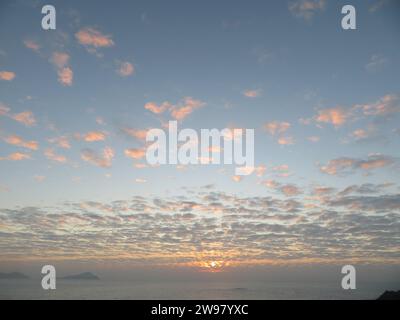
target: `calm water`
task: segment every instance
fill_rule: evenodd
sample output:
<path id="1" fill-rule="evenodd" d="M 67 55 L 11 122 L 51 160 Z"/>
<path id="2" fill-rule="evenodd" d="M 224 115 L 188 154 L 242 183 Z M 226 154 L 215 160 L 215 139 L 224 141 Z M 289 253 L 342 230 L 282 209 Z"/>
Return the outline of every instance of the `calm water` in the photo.
<path id="1" fill-rule="evenodd" d="M 143 283 L 131 281 L 111 281 L 103 280 L 97 281 L 65 280 L 57 280 L 57 289 L 46 291 L 41 288 L 40 280 L 0 280 L 0 299 L 162 299 L 281 299 L 375 299 L 386 290 L 398 290 L 399 288 L 389 284 L 359 284 L 357 290 L 345 291 L 340 288 L 337 283 L 312 283 L 265 283 L 253 282 L 241 283 L 223 282 L 219 283 L 213 282 L 173 282 Z"/>

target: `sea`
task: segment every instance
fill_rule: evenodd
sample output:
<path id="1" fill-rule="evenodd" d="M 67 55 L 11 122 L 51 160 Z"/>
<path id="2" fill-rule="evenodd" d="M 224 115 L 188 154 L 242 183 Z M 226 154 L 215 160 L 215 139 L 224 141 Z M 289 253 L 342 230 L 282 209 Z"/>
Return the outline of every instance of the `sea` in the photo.
<path id="1" fill-rule="evenodd" d="M 111 300 L 115 299 L 132 300 L 193 300 L 280 300 L 347 300 L 376 299 L 386 290 L 399 290 L 398 284 L 388 283 L 363 283 L 354 290 L 344 290 L 336 283 L 308 283 L 256 282 L 234 282 L 176 281 L 156 282 L 109 280 L 57 280 L 55 291 L 42 289 L 40 279 L 0 279 L 0 300 L 20 299 L 25 300 L 59 299 L 66 300 L 74 299 L 83 300 Z"/>

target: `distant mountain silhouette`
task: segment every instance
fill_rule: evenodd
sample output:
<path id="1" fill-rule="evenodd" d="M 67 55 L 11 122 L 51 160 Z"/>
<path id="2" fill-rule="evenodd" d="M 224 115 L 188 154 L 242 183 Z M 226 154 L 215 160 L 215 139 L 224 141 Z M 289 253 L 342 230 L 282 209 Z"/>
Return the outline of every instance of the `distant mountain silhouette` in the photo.
<path id="1" fill-rule="evenodd" d="M 400 290 L 398 291 L 386 291 L 376 300 L 400 300 Z"/>
<path id="2" fill-rule="evenodd" d="M 24 274 L 19 272 L 3 273 L 0 272 L 0 279 L 28 279 L 29 277 Z"/>
<path id="3" fill-rule="evenodd" d="M 90 272 L 85 272 L 79 274 L 66 276 L 61 278 L 61 279 L 70 280 L 100 280 L 100 278 L 92 273 Z"/>

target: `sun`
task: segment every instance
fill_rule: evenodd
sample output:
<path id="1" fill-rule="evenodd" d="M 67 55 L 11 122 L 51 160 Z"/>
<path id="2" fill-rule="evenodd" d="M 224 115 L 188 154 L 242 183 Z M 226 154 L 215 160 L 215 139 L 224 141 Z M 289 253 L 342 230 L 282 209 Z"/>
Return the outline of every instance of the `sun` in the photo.
<path id="1" fill-rule="evenodd" d="M 204 265 L 206 270 L 210 272 L 218 272 L 222 271 L 224 264 L 222 261 L 218 261 L 215 260 L 207 262 Z"/>

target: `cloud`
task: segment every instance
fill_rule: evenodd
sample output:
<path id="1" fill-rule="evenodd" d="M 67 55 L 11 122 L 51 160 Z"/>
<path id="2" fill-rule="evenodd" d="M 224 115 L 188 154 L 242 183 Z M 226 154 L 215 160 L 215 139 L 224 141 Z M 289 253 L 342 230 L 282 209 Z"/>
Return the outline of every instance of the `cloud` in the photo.
<path id="1" fill-rule="evenodd" d="M 240 176 L 234 175 L 236 176 L 232 176 L 232 180 L 236 182 L 241 182 L 242 180 L 242 176 Z"/>
<path id="2" fill-rule="evenodd" d="M 58 80 L 62 85 L 67 86 L 71 86 L 73 81 L 73 72 L 71 68 L 67 67 L 65 68 L 63 68 L 58 71 Z"/>
<path id="3" fill-rule="evenodd" d="M 20 137 L 16 135 L 12 135 L 5 138 L 4 139 L 5 142 L 9 144 L 17 146 L 26 148 L 32 150 L 38 150 L 38 147 L 39 145 L 37 141 L 25 141 Z"/>
<path id="4" fill-rule="evenodd" d="M 294 138 L 291 136 L 282 136 L 290 129 L 291 125 L 291 124 L 287 122 L 272 121 L 265 124 L 264 124 L 263 128 L 272 136 L 277 136 L 277 140 L 278 144 L 283 145 L 290 145 L 294 144 Z"/>
<path id="5" fill-rule="evenodd" d="M 175 105 L 171 104 L 170 102 L 166 101 L 159 105 L 153 102 L 145 103 L 145 109 L 150 111 L 155 114 L 162 114 L 168 110 L 173 119 L 180 121 L 184 119 L 190 115 L 194 111 L 199 108 L 204 107 L 205 103 L 199 100 L 194 99 L 190 97 L 185 97 L 182 101 Z"/>
<path id="6" fill-rule="evenodd" d="M 16 152 L 11 154 L 6 157 L 0 157 L 0 160 L 19 161 L 29 159 L 31 159 L 31 156 L 28 154 L 20 152 Z"/>
<path id="7" fill-rule="evenodd" d="M 288 137 L 279 137 L 278 140 L 278 144 L 283 145 L 293 145 L 294 143 L 294 138 L 290 136 L 286 136 Z"/>
<path id="8" fill-rule="evenodd" d="M 135 159 L 140 159 L 144 157 L 146 153 L 147 152 L 143 149 L 126 149 L 124 152 L 126 156 Z"/>
<path id="9" fill-rule="evenodd" d="M 385 67 L 388 63 L 388 59 L 381 55 L 375 54 L 371 56 L 370 60 L 366 65 L 365 67 L 367 71 L 372 72 L 378 71 Z"/>
<path id="10" fill-rule="evenodd" d="M 172 107 L 171 110 L 171 115 L 174 119 L 179 121 L 182 120 L 188 116 L 195 110 L 205 105 L 206 104 L 199 100 L 196 100 L 190 97 L 186 97 L 181 104 Z"/>
<path id="11" fill-rule="evenodd" d="M 306 20 L 311 20 L 311 19 L 316 13 L 324 10 L 326 6 L 326 0 L 298 0 L 289 3 L 289 9 L 292 14 L 297 17 L 302 18 Z"/>
<path id="12" fill-rule="evenodd" d="M 347 121 L 349 116 L 347 112 L 342 108 L 341 107 L 337 107 L 335 108 L 334 108 L 319 110 L 317 115 L 315 116 L 314 120 L 319 123 L 326 123 L 331 124 L 336 127 L 339 127 L 343 125 Z"/>
<path id="13" fill-rule="evenodd" d="M 145 142 L 146 140 L 147 133 L 149 129 L 138 129 L 126 127 L 122 128 L 121 127 L 121 131 L 127 135 L 134 138 L 140 142 Z"/>
<path id="14" fill-rule="evenodd" d="M 67 53 L 59 52 L 54 52 L 50 60 L 52 64 L 56 66 L 57 68 L 61 69 L 68 65 L 70 57 Z"/>
<path id="15" fill-rule="evenodd" d="M 169 102 L 165 102 L 160 105 L 157 105 L 157 104 L 153 102 L 148 102 L 150 103 L 146 103 L 144 107 L 145 109 L 150 111 L 155 114 L 161 114 L 173 107 L 172 106 Z"/>
<path id="16" fill-rule="evenodd" d="M 28 40 L 24 40 L 23 42 L 26 48 L 27 48 L 36 52 L 39 52 L 41 47 L 40 46 L 36 41 L 27 39 Z"/>
<path id="17" fill-rule="evenodd" d="M 20 207 L 0 210 L 0 225 L 4 226 L 2 236 L 7 243 L 2 252 L 2 261 L 24 260 L 29 252 L 36 252 L 35 258 L 41 261 L 54 253 L 54 247 L 61 248 L 56 258 L 60 261 L 86 261 L 130 263 L 139 263 L 145 266 L 163 265 L 172 266 L 183 264 L 196 267 L 205 261 L 223 261 L 235 265 L 274 264 L 303 263 L 341 263 L 347 261 L 388 263 L 399 262 L 397 237 L 400 226 L 400 196 L 396 194 L 327 198 L 323 199 L 323 207 L 309 208 L 304 201 L 266 196 L 246 196 L 201 188 L 181 196 L 149 197 L 136 196 L 109 202 L 89 201 L 63 204 L 55 207 Z M 136 182 L 143 182 L 140 177 Z M 143 255 L 143 247 L 147 248 Z"/>
<path id="18" fill-rule="evenodd" d="M 302 194 L 302 192 L 300 188 L 293 184 L 283 184 L 275 180 L 270 179 L 263 181 L 261 184 L 271 189 L 274 189 L 289 197 L 296 196 Z"/>
<path id="19" fill-rule="evenodd" d="M 364 159 L 360 159 L 345 157 L 334 159 L 329 161 L 327 165 L 320 166 L 320 171 L 325 174 L 342 176 L 347 175 L 353 173 L 358 170 L 367 171 L 374 170 L 380 168 L 389 167 L 396 163 L 396 161 L 393 157 L 387 156 L 380 154 L 373 154 Z"/>
<path id="20" fill-rule="evenodd" d="M 65 163 L 67 162 L 67 158 L 65 156 L 56 154 L 54 150 L 50 148 L 49 148 L 45 150 L 44 154 L 49 160 L 60 163 Z"/>
<path id="21" fill-rule="evenodd" d="M 11 109 L 7 107 L 7 106 L 0 102 L 0 116 L 8 115 L 8 114 L 10 110 Z"/>
<path id="22" fill-rule="evenodd" d="M 8 71 L 0 71 L 0 80 L 8 81 L 12 81 L 16 76 L 14 72 Z"/>
<path id="23" fill-rule="evenodd" d="M 361 105 L 356 105 L 353 109 L 358 109 L 362 111 L 364 115 L 369 116 L 385 116 L 396 113 L 400 112 L 400 104 L 398 96 L 394 94 L 389 94 L 384 96 L 374 103 L 367 104 Z"/>
<path id="24" fill-rule="evenodd" d="M 350 210 L 363 211 L 367 211 L 390 212 L 400 210 L 400 197 L 399 193 L 394 195 L 365 196 L 355 196 L 343 197 L 335 199 L 329 200 L 327 202 L 328 205 L 334 207 L 346 207 Z"/>
<path id="25" fill-rule="evenodd" d="M 106 139 L 107 136 L 106 133 L 99 131 L 92 131 L 82 135 L 78 134 L 75 136 L 79 139 L 82 139 L 87 142 L 95 142 L 107 140 Z"/>
<path id="26" fill-rule="evenodd" d="M 364 183 L 366 184 L 358 185 L 352 185 L 345 188 L 337 194 L 339 195 L 337 196 L 346 196 L 352 194 L 377 194 L 382 192 L 394 185 L 391 183 L 376 184 L 368 183 Z"/>
<path id="27" fill-rule="evenodd" d="M 113 159 L 115 154 L 113 149 L 109 147 L 105 147 L 107 148 L 104 148 L 101 154 L 99 154 L 95 151 L 91 149 L 86 149 L 82 150 L 81 155 L 82 160 L 83 160 L 92 164 L 103 168 L 107 168 L 111 167 L 112 163 L 112 159 Z"/>
<path id="28" fill-rule="evenodd" d="M 59 147 L 66 149 L 70 149 L 71 147 L 68 137 L 64 136 L 62 136 L 60 137 L 52 138 L 48 140 L 51 143 L 55 144 Z"/>
<path id="29" fill-rule="evenodd" d="M 17 114 L 11 115 L 10 116 L 11 118 L 18 122 L 23 124 L 28 127 L 33 126 L 36 124 L 36 120 L 32 112 L 30 111 L 25 111 Z"/>
<path id="30" fill-rule="evenodd" d="M 75 35 L 76 38 L 79 43 L 87 48 L 89 52 L 95 53 L 97 48 L 105 48 L 110 47 L 114 45 L 114 43 L 110 35 L 105 35 L 103 34 L 99 31 L 93 28 L 88 27 L 82 29 L 78 31 Z"/>
<path id="31" fill-rule="evenodd" d="M 257 89 L 258 90 L 247 90 L 243 92 L 243 95 L 249 98 L 256 98 L 260 96 L 261 94 L 261 90 Z"/>
<path id="32" fill-rule="evenodd" d="M 45 176 L 39 175 L 35 175 L 34 178 L 34 180 L 40 183 L 43 182 L 46 178 Z"/>
<path id="33" fill-rule="evenodd" d="M 133 64 L 129 62 L 119 62 L 118 64 L 118 68 L 116 71 L 120 76 L 125 77 L 132 75 L 135 71 Z"/>
<path id="34" fill-rule="evenodd" d="M 389 3 L 389 0 L 377 0 L 376 2 L 369 7 L 369 11 L 370 13 L 374 13 L 379 10 L 387 4 Z"/>
<path id="35" fill-rule="evenodd" d="M 264 125 L 264 129 L 271 135 L 273 136 L 278 134 L 282 134 L 286 132 L 291 126 L 291 124 L 287 122 L 272 121 L 274 122 L 269 122 Z"/>
<path id="36" fill-rule="evenodd" d="M 284 194 L 287 196 L 295 196 L 301 194 L 302 192 L 298 187 L 292 184 L 287 184 L 279 187 L 279 190 Z"/>

